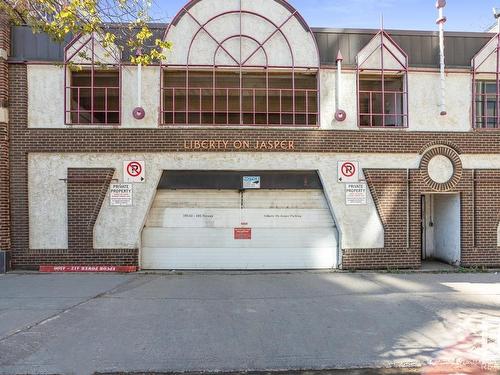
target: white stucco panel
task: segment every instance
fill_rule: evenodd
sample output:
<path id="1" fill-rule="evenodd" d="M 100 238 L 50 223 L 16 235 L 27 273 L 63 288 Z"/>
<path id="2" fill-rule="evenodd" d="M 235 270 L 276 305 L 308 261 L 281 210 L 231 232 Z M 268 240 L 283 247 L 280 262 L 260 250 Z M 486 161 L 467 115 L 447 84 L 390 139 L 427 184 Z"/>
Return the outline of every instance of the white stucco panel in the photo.
<path id="1" fill-rule="evenodd" d="M 202 29 L 196 36 L 193 41 L 193 44 L 190 50 L 186 47 L 186 58 L 174 62 L 170 61 L 168 62 L 171 63 L 186 64 L 186 61 L 189 61 L 189 64 L 196 65 L 206 65 L 211 66 L 214 64 L 214 60 L 215 52 L 218 47 L 217 43 Z M 235 61 L 230 59 L 228 55 L 228 60 L 233 66 L 235 63 Z M 174 46 L 174 50 L 173 54 L 175 55 L 177 52 Z M 226 53 L 222 50 L 218 51 L 222 53 Z"/>
<path id="2" fill-rule="evenodd" d="M 409 130 L 414 131 L 433 131 L 462 132 L 471 131 L 471 114 L 472 92 L 470 74 L 448 74 L 446 77 L 446 101 L 447 116 L 440 116 L 440 81 L 438 73 L 409 72 L 408 77 L 409 123 Z"/>
<path id="3" fill-rule="evenodd" d="M 145 127 L 152 128 L 158 126 L 160 99 L 160 69 L 157 67 L 142 67 L 141 104 L 145 111 L 145 115 L 144 119 L 140 120 L 135 119 L 132 114 L 134 108 L 138 107 L 138 90 L 137 86 L 138 72 L 138 68 L 134 66 L 127 66 L 122 68 L 122 112 L 121 116 L 122 120 L 122 127 L 131 127 L 138 128 Z"/>
<path id="4" fill-rule="evenodd" d="M 216 15 L 219 14 L 227 13 L 232 11 L 239 10 L 240 4 L 239 0 L 226 0 L 222 1 L 218 0 L 204 0 L 198 2 L 188 10 L 202 25 L 206 23 Z"/>
<path id="5" fill-rule="evenodd" d="M 262 43 L 276 30 L 272 23 L 264 22 L 262 18 L 254 14 L 245 13 L 241 15 L 241 22 L 242 34 L 245 35 L 259 36 L 258 40 Z M 239 35 L 239 29 L 237 33 Z"/>
<path id="6" fill-rule="evenodd" d="M 294 61 L 293 58 L 293 51 L 289 48 L 284 36 L 280 33 L 276 33 L 268 40 L 264 46 L 266 52 L 269 60 L 269 65 L 274 66 L 292 66 Z"/>
<path id="7" fill-rule="evenodd" d="M 64 78 L 65 72 L 63 66 L 27 64 L 27 71 L 28 99 L 28 126 L 35 128 L 56 128 L 65 127 L 64 122 Z"/>
<path id="8" fill-rule="evenodd" d="M 319 55 L 314 36 L 304 28 L 297 18 L 291 18 L 282 28 L 283 32 L 291 45 L 294 52 L 295 66 L 304 67 L 319 67 Z"/>
<path id="9" fill-rule="evenodd" d="M 420 160 L 419 155 L 354 154 L 336 154 L 246 153 L 148 153 L 140 154 L 30 154 L 29 163 L 30 247 L 35 248 L 67 248 L 67 209 L 66 184 L 58 179 L 66 178 L 68 168 L 116 168 L 115 178 L 122 182 L 122 164 L 124 160 L 144 160 L 146 164 L 146 182 L 134 185 L 133 199 L 135 204 L 131 207 L 110 207 L 109 196 L 106 197 L 95 227 L 95 247 L 100 248 L 134 248 L 140 245 L 140 235 L 159 180 L 163 170 L 174 169 L 267 170 L 318 170 L 324 186 L 326 196 L 339 229 L 342 248 L 380 248 L 384 246 L 383 227 L 372 199 L 368 196 L 368 204 L 364 206 L 345 206 L 345 185 L 337 182 L 337 160 L 358 160 L 363 168 L 417 168 Z"/>
<path id="10" fill-rule="evenodd" d="M 171 25 L 167 39 L 172 43 L 172 51 L 166 52 L 167 60 L 165 63 L 178 65 L 187 63 L 188 53 L 190 43 L 186 43 L 186 35 L 190 35 L 194 39 L 194 35 L 199 28 L 199 26 L 190 16 L 185 16 L 175 25 Z"/>
<path id="11" fill-rule="evenodd" d="M 233 36 L 239 36 L 240 32 L 240 19 L 238 13 L 229 13 L 220 16 L 212 20 L 203 27 L 207 30 L 214 38 L 220 42 L 222 42 L 227 38 Z"/>
<path id="12" fill-rule="evenodd" d="M 268 55 L 270 65 L 281 66 L 292 66 L 290 48 L 293 52 L 296 66 L 311 67 L 319 67 L 319 58 L 314 37 L 308 28 L 303 25 L 289 9 L 278 2 L 269 0 L 252 1 L 248 0 L 241 2 L 241 12 L 239 1 L 204 0 L 195 3 L 171 26 L 165 38 L 172 42 L 174 51 L 169 56 L 167 63 L 174 64 L 185 64 L 191 47 L 189 63 L 193 65 L 212 65 L 217 44 L 222 44 L 234 58 L 240 61 L 240 53 L 239 36 L 250 39 L 262 44 Z M 255 50 L 256 46 L 243 43 L 241 56 L 248 56 Z M 237 37 L 238 46 L 234 47 L 227 39 Z M 244 65 L 248 66 L 254 61 L 250 60 Z M 207 38 L 212 40 L 207 43 Z"/>
<path id="13" fill-rule="evenodd" d="M 65 183 L 59 180 L 67 177 L 67 169 L 65 161 L 58 155 L 49 155 L 29 154 L 28 159 L 29 231 L 29 242 L 30 248 L 37 249 L 66 249 L 68 244 L 67 239 L 67 192 Z M 50 167 L 51 170 L 42 171 L 41 168 Z"/>
<path id="14" fill-rule="evenodd" d="M 275 24 L 280 26 L 290 15 L 289 10 L 284 7 L 276 1 L 264 0 L 242 0 L 242 9 L 252 12 L 262 14 Z"/>
<path id="15" fill-rule="evenodd" d="M 325 129 L 352 130 L 358 130 L 357 121 L 357 106 L 356 83 L 356 73 L 351 71 L 346 71 L 342 73 L 342 83 L 341 87 L 342 91 L 341 105 L 341 109 L 345 111 L 347 115 L 346 121 L 338 122 L 335 118 L 335 113 L 336 109 L 335 102 L 335 98 L 337 94 L 335 90 L 336 78 L 336 70 L 321 69 L 319 73 L 320 77 L 320 89 L 321 127 Z"/>

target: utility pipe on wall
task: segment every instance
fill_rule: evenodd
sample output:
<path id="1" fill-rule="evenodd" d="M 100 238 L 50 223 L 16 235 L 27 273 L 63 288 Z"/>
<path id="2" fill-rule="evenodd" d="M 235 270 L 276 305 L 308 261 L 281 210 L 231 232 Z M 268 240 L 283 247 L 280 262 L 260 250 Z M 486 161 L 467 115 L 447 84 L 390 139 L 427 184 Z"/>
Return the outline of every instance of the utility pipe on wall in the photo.
<path id="1" fill-rule="evenodd" d="M 440 83 L 441 87 L 440 102 L 440 115 L 443 116 L 447 115 L 446 106 L 445 83 L 445 70 L 444 31 L 444 25 L 448 19 L 444 15 L 444 8 L 446 5 L 446 0 L 437 0 L 436 4 L 439 14 L 438 18 L 436 22 L 439 27 L 439 33 L 440 55 Z"/>
<path id="2" fill-rule="evenodd" d="M 138 98 L 137 106 L 133 111 L 133 117 L 138 120 L 142 120 L 145 116 L 145 111 L 142 106 L 142 65 L 140 62 L 137 67 L 137 100 Z M 140 56 L 143 54 L 142 53 L 141 49 L 137 49 L 136 56 Z"/>
<path id="3" fill-rule="evenodd" d="M 342 87 L 342 67 L 343 57 L 339 49 L 336 59 L 337 68 L 336 77 L 336 92 L 335 96 L 336 100 L 336 106 L 335 119 L 340 122 L 344 121 L 346 118 L 346 112 L 341 109 Z"/>

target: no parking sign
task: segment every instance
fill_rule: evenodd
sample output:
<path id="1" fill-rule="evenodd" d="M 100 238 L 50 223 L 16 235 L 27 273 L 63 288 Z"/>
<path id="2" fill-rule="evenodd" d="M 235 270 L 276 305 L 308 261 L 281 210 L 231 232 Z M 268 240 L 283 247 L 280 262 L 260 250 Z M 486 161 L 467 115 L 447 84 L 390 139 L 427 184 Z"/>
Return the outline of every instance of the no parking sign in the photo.
<path id="1" fill-rule="evenodd" d="M 355 183 L 359 182 L 359 162 L 355 161 L 338 161 L 338 182 L 345 183 Z"/>
<path id="2" fill-rule="evenodd" d="M 125 161 L 123 164 L 123 174 L 125 183 L 139 183 L 145 181 L 145 161 Z"/>

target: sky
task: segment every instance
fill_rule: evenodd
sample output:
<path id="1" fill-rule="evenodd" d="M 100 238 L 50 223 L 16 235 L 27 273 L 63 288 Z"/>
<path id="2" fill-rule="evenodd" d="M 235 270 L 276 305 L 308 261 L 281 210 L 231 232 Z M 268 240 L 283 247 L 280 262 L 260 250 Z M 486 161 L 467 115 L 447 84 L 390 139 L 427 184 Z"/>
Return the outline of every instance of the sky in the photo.
<path id="1" fill-rule="evenodd" d="M 380 28 L 381 13 L 384 18 L 384 27 L 388 29 L 433 30 L 437 28 L 435 21 L 437 17 L 437 11 L 435 7 L 435 0 L 288 0 L 302 15 L 311 27 L 348 28 Z M 448 19 L 445 30 L 454 31 L 484 31 L 495 23 L 492 11 L 493 7 L 500 7 L 500 0 L 448 0 L 445 10 L 445 14 Z M 155 0 L 156 6 L 154 17 L 168 22 L 188 0 Z"/>

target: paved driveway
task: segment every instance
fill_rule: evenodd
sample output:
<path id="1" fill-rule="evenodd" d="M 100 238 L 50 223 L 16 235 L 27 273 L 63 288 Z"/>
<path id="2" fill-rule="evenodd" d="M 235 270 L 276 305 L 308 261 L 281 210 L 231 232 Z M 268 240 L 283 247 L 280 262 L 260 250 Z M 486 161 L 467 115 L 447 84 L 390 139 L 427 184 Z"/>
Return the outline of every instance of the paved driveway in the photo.
<path id="1" fill-rule="evenodd" d="M 0 373 L 59 373 L 90 374 L 94 372 L 131 371 L 279 369 L 311 369 L 352 367 L 419 366 L 438 361 L 500 363 L 500 274 L 424 274 L 324 273 L 295 272 L 290 273 L 201 273 L 174 275 L 12 274 L 0 276 Z"/>

